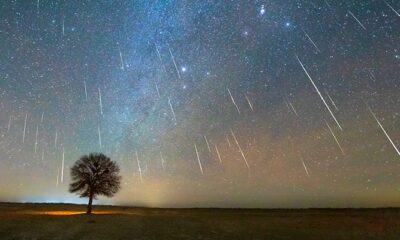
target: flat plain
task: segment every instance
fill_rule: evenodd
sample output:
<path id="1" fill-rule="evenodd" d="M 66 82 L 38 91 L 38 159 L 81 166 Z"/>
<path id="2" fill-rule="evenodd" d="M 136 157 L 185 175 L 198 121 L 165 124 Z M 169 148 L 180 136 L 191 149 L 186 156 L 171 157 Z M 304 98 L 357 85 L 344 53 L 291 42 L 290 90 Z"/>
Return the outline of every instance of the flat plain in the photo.
<path id="1" fill-rule="evenodd" d="M 90 215 L 85 214 L 85 206 L 68 204 L 34 204 L 0 203 L 0 239 L 34 239 L 39 240 L 62 239 L 105 239 L 109 240 L 120 239 L 227 239 L 319 239 L 327 240 L 354 239 L 400 239 L 400 209 L 394 208 L 370 209 L 299 209 L 295 210 L 283 209 L 166 209 L 108 206 L 94 206 L 94 214 Z"/>

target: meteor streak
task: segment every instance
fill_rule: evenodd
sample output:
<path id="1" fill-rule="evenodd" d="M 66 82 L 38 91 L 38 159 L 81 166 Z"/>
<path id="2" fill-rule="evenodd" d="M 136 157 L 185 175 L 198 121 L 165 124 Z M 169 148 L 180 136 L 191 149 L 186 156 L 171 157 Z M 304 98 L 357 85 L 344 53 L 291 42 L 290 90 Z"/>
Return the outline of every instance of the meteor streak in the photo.
<path id="1" fill-rule="evenodd" d="M 331 97 L 328 91 L 326 91 L 326 93 L 332 104 L 338 112 L 338 110 L 339 110 L 337 106 Z"/>
<path id="2" fill-rule="evenodd" d="M 160 61 L 161 63 L 162 61 L 161 54 L 160 53 L 158 47 L 157 49 L 157 45 L 155 45 L 155 50 L 156 48 L 157 55 Z"/>
<path id="3" fill-rule="evenodd" d="M 40 123 L 43 123 L 44 119 L 44 112 L 43 110 L 41 117 Z"/>
<path id="4" fill-rule="evenodd" d="M 227 142 L 229 147 L 231 147 L 231 143 L 227 134 L 226 135 L 226 140 Z"/>
<path id="5" fill-rule="evenodd" d="M 204 138 L 208 148 L 209 152 L 211 152 L 211 149 L 207 138 L 205 134 L 204 137 Z"/>
<path id="6" fill-rule="evenodd" d="M 124 65 L 125 66 L 122 54 L 120 47 L 119 45 L 118 47 L 120 59 L 120 62 L 121 66 L 120 64 L 121 70 L 123 70 L 125 69 Z"/>
<path id="7" fill-rule="evenodd" d="M 36 154 L 37 152 L 38 138 L 38 130 L 39 126 L 37 124 L 36 128 L 35 141 L 34 150 Z"/>
<path id="8" fill-rule="evenodd" d="M 181 76 L 178 68 L 174 57 L 170 48 L 169 47 L 169 51 L 173 62 L 177 73 L 179 79 L 181 79 Z"/>
<path id="9" fill-rule="evenodd" d="M 161 98 L 161 97 L 157 83 L 155 83 L 155 85 L 158 97 Z"/>
<path id="10" fill-rule="evenodd" d="M 298 116 L 297 112 L 294 107 L 292 103 L 291 103 L 287 97 L 286 98 L 286 104 L 289 109 L 290 110 L 297 116 Z"/>
<path id="11" fill-rule="evenodd" d="M 172 105 L 171 102 L 170 98 L 168 98 L 168 102 L 170 106 L 171 111 L 173 115 L 173 119 L 174 119 L 176 125 L 177 122 L 174 110 Z"/>
<path id="12" fill-rule="evenodd" d="M 165 165 L 165 160 L 161 151 L 160 152 L 160 157 L 162 168 L 165 169 L 164 163 Z"/>
<path id="13" fill-rule="evenodd" d="M 85 98 L 86 102 L 88 100 L 88 96 L 87 89 L 86 81 L 84 81 L 84 86 Z"/>
<path id="14" fill-rule="evenodd" d="M 59 183 L 59 178 L 60 178 L 59 174 L 59 170 L 57 168 L 57 174 L 56 183 L 56 187 L 58 187 Z"/>
<path id="15" fill-rule="evenodd" d="M 101 131 L 100 125 L 98 125 L 98 138 L 100 150 L 102 148 L 102 144 Z"/>
<path id="16" fill-rule="evenodd" d="M 317 52 L 321 52 L 317 45 L 315 43 L 303 28 L 303 32 L 308 39 L 310 41 L 317 51 Z"/>
<path id="17" fill-rule="evenodd" d="M 198 151 L 196 144 L 194 144 L 196 154 L 197 158 L 197 159 L 201 173 L 202 175 L 203 173 L 202 164 L 201 163 Z"/>
<path id="18" fill-rule="evenodd" d="M 65 33 L 65 20 L 63 16 L 62 21 L 62 34 L 64 37 Z"/>
<path id="19" fill-rule="evenodd" d="M 254 112 L 254 109 L 252 104 L 250 100 L 246 94 L 245 93 L 245 97 L 252 111 Z"/>
<path id="20" fill-rule="evenodd" d="M 63 146 L 62 156 L 62 160 L 61 171 L 61 176 L 60 180 L 62 184 L 63 183 L 64 177 L 64 169 L 65 155 L 65 151 Z"/>
<path id="21" fill-rule="evenodd" d="M 400 152 L 388 134 L 378 119 L 375 114 L 369 106 L 370 105 L 366 104 L 369 111 L 372 115 L 385 135 L 386 137 L 389 141 L 399 156 L 400 156 Z"/>
<path id="22" fill-rule="evenodd" d="M 7 129 L 7 133 L 9 133 L 11 126 L 12 119 L 12 115 L 10 115 L 8 124 Z"/>
<path id="23" fill-rule="evenodd" d="M 377 80 L 373 72 L 369 69 L 368 68 L 369 75 L 370 73 L 370 77 L 373 81 L 377 81 Z"/>
<path id="24" fill-rule="evenodd" d="M 222 160 L 220 154 L 220 153 L 216 144 L 215 145 L 215 149 L 219 160 L 220 164 L 222 164 Z"/>
<path id="25" fill-rule="evenodd" d="M 308 177 L 310 177 L 308 170 L 302 158 L 301 160 L 302 164 Z"/>
<path id="26" fill-rule="evenodd" d="M 366 28 L 358 19 L 349 9 L 348 12 L 356 21 L 364 30 L 368 30 Z"/>
<path id="27" fill-rule="evenodd" d="M 314 82 L 306 69 L 301 61 L 297 55 L 296 56 L 296 57 L 302 68 L 311 82 L 313 86 L 323 102 L 330 114 L 335 121 L 338 126 L 341 129 L 339 130 L 343 130 L 341 126 L 335 116 L 331 110 L 329 106 L 326 102 L 324 98 L 318 88 Z"/>
<path id="28" fill-rule="evenodd" d="M 399 17 L 400 17 L 400 13 L 395 10 L 387 1 L 384 1 L 387 6 Z"/>
<path id="29" fill-rule="evenodd" d="M 297 116 L 298 116 L 297 112 L 294 107 L 292 103 L 289 101 L 289 104 L 291 108 L 295 114 Z"/>
<path id="30" fill-rule="evenodd" d="M 22 140 L 23 144 L 25 142 L 26 130 L 27 122 L 27 118 L 28 114 L 26 112 L 24 124 L 23 135 L 23 142 Z"/>
<path id="31" fill-rule="evenodd" d="M 57 129 L 55 135 L 55 142 L 54 140 L 55 145 L 55 149 L 57 147 L 58 133 Z"/>
<path id="32" fill-rule="evenodd" d="M 240 114 L 240 112 L 239 108 L 234 99 L 232 95 L 230 90 L 229 89 L 228 87 L 227 90 L 233 103 L 235 106 L 239 114 Z"/>
<path id="33" fill-rule="evenodd" d="M 239 143 L 232 129 L 230 129 L 232 136 L 237 146 L 238 147 L 244 161 L 248 169 L 249 169 L 249 165 L 246 158 L 240 145 L 239 144 Z"/>
<path id="34" fill-rule="evenodd" d="M 326 125 L 328 128 L 335 141 L 337 144 L 343 155 L 345 155 L 344 151 L 338 140 L 330 126 L 327 121 L 324 120 L 326 124 Z"/>
<path id="35" fill-rule="evenodd" d="M 142 184 L 143 183 L 142 172 L 139 159 L 137 149 L 135 152 L 137 164 L 138 164 L 138 171 L 140 176 L 140 180 Z"/>
<path id="36" fill-rule="evenodd" d="M 100 110 L 101 115 L 103 115 L 103 110 L 102 99 L 100 87 L 98 89 L 99 98 L 99 102 Z"/>

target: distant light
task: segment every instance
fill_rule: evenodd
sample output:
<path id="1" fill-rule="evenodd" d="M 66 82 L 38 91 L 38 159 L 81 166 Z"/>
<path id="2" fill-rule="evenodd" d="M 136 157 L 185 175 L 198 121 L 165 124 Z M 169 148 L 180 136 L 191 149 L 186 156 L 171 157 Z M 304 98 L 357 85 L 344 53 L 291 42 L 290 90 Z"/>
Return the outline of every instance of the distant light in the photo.
<path id="1" fill-rule="evenodd" d="M 290 22 L 286 22 L 285 25 L 287 27 L 289 27 L 291 25 Z"/>
<path id="2" fill-rule="evenodd" d="M 186 67 L 182 67 L 181 70 L 182 72 L 186 72 L 187 70 L 187 68 Z"/>
<path id="3" fill-rule="evenodd" d="M 263 15 L 264 15 L 266 11 L 264 5 L 262 5 L 260 10 L 260 14 Z"/>

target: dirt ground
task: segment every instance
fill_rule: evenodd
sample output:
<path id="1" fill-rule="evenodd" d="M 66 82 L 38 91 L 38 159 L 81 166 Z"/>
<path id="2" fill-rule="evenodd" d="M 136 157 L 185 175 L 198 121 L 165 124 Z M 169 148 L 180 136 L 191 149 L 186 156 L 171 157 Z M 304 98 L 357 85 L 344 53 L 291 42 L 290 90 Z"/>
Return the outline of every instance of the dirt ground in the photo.
<path id="1" fill-rule="evenodd" d="M 400 209 L 319 209 L 297 210 L 254 210 L 232 209 L 154 209 L 104 206 L 95 206 L 93 216 L 84 214 L 85 206 L 61 204 L 26 204 L 0 203 L 0 239 L 105 239 L 109 240 L 120 239 L 229 239 L 321 239 L 325 240 L 356 239 L 400 239 Z"/>

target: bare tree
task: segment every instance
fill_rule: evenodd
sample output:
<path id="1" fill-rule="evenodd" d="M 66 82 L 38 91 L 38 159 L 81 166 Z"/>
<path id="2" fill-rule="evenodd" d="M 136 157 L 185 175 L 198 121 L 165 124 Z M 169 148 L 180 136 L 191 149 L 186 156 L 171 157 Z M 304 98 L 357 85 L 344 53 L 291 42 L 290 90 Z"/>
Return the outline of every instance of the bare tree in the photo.
<path id="1" fill-rule="evenodd" d="M 102 195 L 108 197 L 112 197 L 120 188 L 121 177 L 119 174 L 120 169 L 116 162 L 113 161 L 105 155 L 100 153 L 91 153 L 91 154 L 82 156 L 71 168 L 71 177 L 72 181 L 69 187 L 69 192 L 78 194 L 81 197 L 85 197 L 89 198 L 87 209 L 89 215 L 92 211 L 92 205 L 93 199 L 97 199 L 97 196 Z"/>

